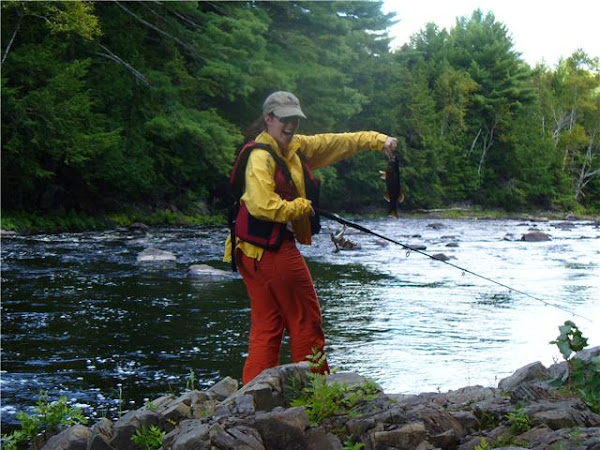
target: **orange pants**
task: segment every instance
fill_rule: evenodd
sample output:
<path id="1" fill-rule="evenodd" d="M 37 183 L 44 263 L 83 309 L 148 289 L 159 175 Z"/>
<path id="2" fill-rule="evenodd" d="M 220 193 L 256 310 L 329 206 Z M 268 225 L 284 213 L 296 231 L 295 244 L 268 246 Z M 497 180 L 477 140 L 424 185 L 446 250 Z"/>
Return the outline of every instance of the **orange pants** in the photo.
<path id="1" fill-rule="evenodd" d="M 260 261 L 248 257 L 238 250 L 237 255 L 238 267 L 247 289 L 251 304 L 251 323 L 248 354 L 243 371 L 243 384 L 247 383 L 264 370 L 278 365 L 284 329 L 289 333 L 292 363 L 307 360 L 307 355 L 311 355 L 315 347 L 323 351 L 325 343 L 320 306 L 309 270 L 293 239 L 284 239 L 280 248 L 274 251 L 270 250 L 265 251 Z M 330 372 L 326 361 L 320 373 Z"/>

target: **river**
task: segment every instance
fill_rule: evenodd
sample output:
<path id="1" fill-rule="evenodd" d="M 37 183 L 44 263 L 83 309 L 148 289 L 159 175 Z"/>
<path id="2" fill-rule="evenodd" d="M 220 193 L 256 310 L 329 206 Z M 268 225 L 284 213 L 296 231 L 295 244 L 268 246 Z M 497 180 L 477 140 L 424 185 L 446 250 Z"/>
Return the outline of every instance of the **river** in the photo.
<path id="1" fill-rule="evenodd" d="M 534 360 L 549 365 L 562 358 L 555 345 L 550 345 L 564 320 L 574 321 L 592 346 L 600 344 L 600 229 L 593 221 L 550 221 L 395 219 L 357 220 L 362 226 L 411 246 L 424 246 L 427 254 L 445 253 L 450 263 L 510 287 L 505 287 L 367 234 L 349 229 L 344 236 L 362 246 L 360 250 L 336 252 L 328 234 L 341 228 L 329 220 L 311 247 L 301 246 L 311 269 L 322 305 L 329 363 L 335 370 L 356 372 L 374 379 L 389 393 L 441 392 L 469 385 L 497 386 L 497 381 Z M 185 275 L 191 264 L 208 264 L 227 270 L 220 260 L 225 228 L 167 228 L 136 232 L 129 230 L 8 237 L 2 239 L 2 424 L 12 428 L 16 411 L 29 409 L 43 390 L 53 399 L 63 395 L 93 418 L 115 416 L 119 410 L 138 408 L 149 400 L 168 392 L 178 393 L 189 387 L 206 388 L 227 375 L 240 380 L 247 345 L 249 306 L 242 279 L 203 284 Z M 135 259 L 148 246 L 170 251 L 178 257 L 174 263 L 140 264 Z M 519 239 L 531 228 L 550 234 L 551 241 L 525 242 Z M 283 363 L 290 356 L 285 345 Z"/>

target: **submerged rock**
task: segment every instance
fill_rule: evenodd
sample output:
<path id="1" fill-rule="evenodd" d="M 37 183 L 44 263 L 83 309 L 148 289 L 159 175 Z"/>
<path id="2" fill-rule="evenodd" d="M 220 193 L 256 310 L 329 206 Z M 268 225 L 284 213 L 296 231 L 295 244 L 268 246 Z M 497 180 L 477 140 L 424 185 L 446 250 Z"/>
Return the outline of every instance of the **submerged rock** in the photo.
<path id="1" fill-rule="evenodd" d="M 529 232 L 522 235 L 521 240 L 521 241 L 530 242 L 536 242 L 549 241 L 551 240 L 550 235 L 547 234 L 543 232 L 536 230 Z"/>
<path id="2" fill-rule="evenodd" d="M 163 250 L 156 248 L 151 247 L 144 250 L 138 254 L 137 258 L 137 262 L 163 262 L 176 261 L 177 258 L 176 255 L 171 252 Z"/>
<path id="3" fill-rule="evenodd" d="M 237 277 L 234 273 L 230 271 L 226 271 L 212 267 L 212 266 L 204 264 L 196 264 L 189 267 L 187 272 L 187 276 L 197 281 L 204 281 L 208 282 L 228 280 Z"/>

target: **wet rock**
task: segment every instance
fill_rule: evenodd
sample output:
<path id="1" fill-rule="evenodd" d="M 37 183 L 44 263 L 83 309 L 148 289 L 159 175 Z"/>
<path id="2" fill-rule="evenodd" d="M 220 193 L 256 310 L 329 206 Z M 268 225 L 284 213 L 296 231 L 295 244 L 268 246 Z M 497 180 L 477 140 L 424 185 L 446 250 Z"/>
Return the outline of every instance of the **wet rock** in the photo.
<path id="1" fill-rule="evenodd" d="M 426 226 L 429 228 L 433 228 L 431 229 L 437 230 L 446 228 L 446 226 L 442 223 L 431 223 Z"/>
<path id="2" fill-rule="evenodd" d="M 235 277 L 234 273 L 230 271 L 221 270 L 205 264 L 194 264 L 189 267 L 187 272 L 187 276 L 194 279 L 196 281 L 203 281 L 210 282 L 227 280 Z"/>
<path id="3" fill-rule="evenodd" d="M 455 242 L 451 242 L 451 243 L 446 244 L 446 247 L 453 248 L 458 248 L 459 246 L 459 244 Z"/>
<path id="4" fill-rule="evenodd" d="M 559 222 L 561 223 L 556 223 L 552 225 L 554 228 L 566 230 L 572 230 L 576 225 L 570 222 Z"/>
<path id="5" fill-rule="evenodd" d="M 139 222 L 135 222 L 129 225 L 129 229 L 135 231 L 139 231 L 141 232 L 149 230 L 149 226 L 143 223 Z"/>
<path id="6" fill-rule="evenodd" d="M 163 262 L 176 261 L 177 258 L 176 255 L 171 252 L 163 250 L 156 248 L 151 247 L 144 250 L 138 254 L 137 258 L 137 262 Z"/>
<path id="7" fill-rule="evenodd" d="M 9 237 L 13 237 L 17 236 L 17 233 L 15 231 L 9 230 L 0 229 L 0 237 L 4 238 Z"/>
<path id="8" fill-rule="evenodd" d="M 423 244 L 410 244 L 408 245 L 409 249 L 418 250 L 426 250 L 427 248 L 427 246 Z"/>
<path id="9" fill-rule="evenodd" d="M 452 256 L 448 256 L 443 253 L 439 253 L 432 255 L 432 258 L 440 261 L 444 261 L 444 262 L 452 259 L 456 259 L 456 258 Z"/>
<path id="10" fill-rule="evenodd" d="M 523 234 L 521 238 L 521 241 L 530 242 L 538 242 L 547 241 L 551 240 L 551 236 L 543 232 L 535 230 L 527 233 Z"/>

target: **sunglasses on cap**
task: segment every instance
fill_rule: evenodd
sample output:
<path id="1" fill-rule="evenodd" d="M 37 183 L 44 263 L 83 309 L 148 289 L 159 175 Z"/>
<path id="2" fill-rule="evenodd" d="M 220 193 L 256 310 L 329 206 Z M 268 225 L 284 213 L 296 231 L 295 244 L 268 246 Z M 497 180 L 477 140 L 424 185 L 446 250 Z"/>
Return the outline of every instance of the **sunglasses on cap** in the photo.
<path id="1" fill-rule="evenodd" d="M 284 124 L 293 123 L 299 123 L 300 119 L 300 117 L 296 116 L 283 117 L 279 117 L 272 113 L 270 114 L 273 118 L 274 117 L 280 122 Z"/>

